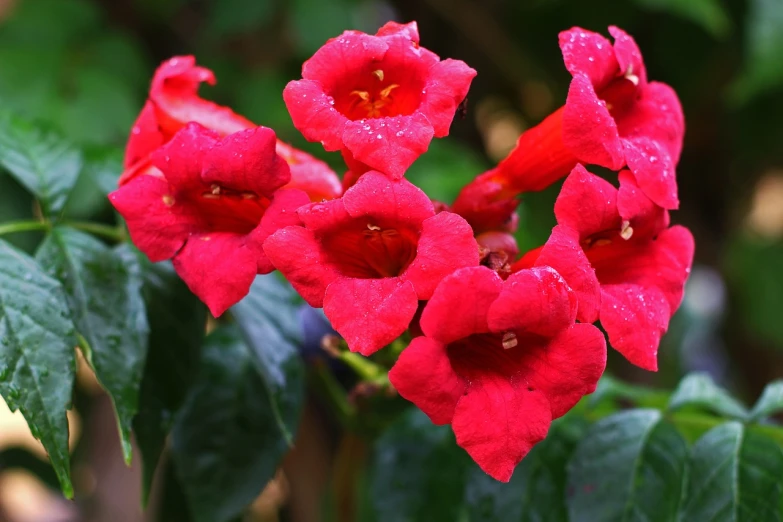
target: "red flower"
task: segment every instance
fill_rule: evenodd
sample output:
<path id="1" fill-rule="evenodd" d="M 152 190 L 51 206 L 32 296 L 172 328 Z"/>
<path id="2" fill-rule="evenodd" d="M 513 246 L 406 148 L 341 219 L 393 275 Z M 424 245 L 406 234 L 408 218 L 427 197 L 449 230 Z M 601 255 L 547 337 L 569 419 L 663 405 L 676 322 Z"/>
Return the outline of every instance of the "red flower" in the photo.
<path id="1" fill-rule="evenodd" d="M 606 348 L 603 334 L 590 324 L 574 324 L 577 305 L 575 296 L 557 272 L 547 266 L 520 271 L 504 282 L 495 272 L 483 267 L 461 269 L 442 280 L 423 312 L 420 323 L 425 336 L 415 338 L 403 352 L 389 375 L 390 381 L 403 397 L 413 402 L 436 424 L 451 424 L 459 445 L 465 449 L 484 471 L 496 479 L 507 482 L 516 466 L 535 444 L 545 437 L 552 419 L 562 416 L 585 395 L 593 392 L 606 364 Z"/>
<path id="2" fill-rule="evenodd" d="M 450 209 L 465 218 L 477 234 L 489 231 L 515 231 L 518 223 L 518 216 L 515 211 L 519 203 L 515 192 L 508 189 L 500 178 L 496 168 L 478 176 L 461 190 Z"/>
<path id="3" fill-rule="evenodd" d="M 235 113 L 229 108 L 221 106 L 199 97 L 198 90 L 202 81 L 214 86 L 216 81 L 212 71 L 196 65 L 193 56 L 179 56 L 165 62 L 156 70 L 150 89 L 149 98 L 134 125 L 126 147 L 125 170 L 119 181 L 120 186 L 141 174 L 156 174 L 156 169 L 151 160 L 151 154 L 167 142 L 189 122 L 195 122 L 223 137 L 236 132 L 257 127 L 253 122 Z M 313 201 L 338 197 L 341 193 L 340 182 L 335 173 L 323 162 L 282 142 L 277 141 L 277 152 L 288 162 L 291 169 L 291 188 L 299 188 L 308 193 Z"/>
<path id="4" fill-rule="evenodd" d="M 512 269 L 519 269 L 534 265 L 548 265 L 559 271 L 579 297 L 578 320 L 592 323 L 598 318 L 608 334 L 610 344 L 634 364 L 649 370 L 657 370 L 657 352 L 661 337 L 668 327 L 669 320 L 681 303 L 684 284 L 689 274 L 694 252 L 694 243 L 691 233 L 681 225 L 668 228 L 669 220 L 668 212 L 654 204 L 640 191 L 634 178 L 628 171 L 620 172 L 620 191 L 606 181 L 588 172 L 579 164 L 566 180 L 554 207 L 558 223 L 545 245 L 525 255 Z"/>
<path id="5" fill-rule="evenodd" d="M 566 66 L 573 77 L 565 106 L 551 115 L 540 124 L 522 134 L 516 147 L 498 167 L 497 179 L 517 193 L 541 190 L 569 172 L 579 162 L 599 165 L 616 171 L 627 165 L 643 193 L 662 208 L 673 209 L 678 207 L 675 167 L 679 159 L 684 131 L 684 122 L 680 103 L 674 91 L 666 84 L 647 81 L 646 71 L 641 54 L 634 40 L 619 28 L 613 26 L 608 29 L 615 39 L 614 45 L 599 34 L 577 28 L 560 33 L 560 46 Z"/>
<path id="6" fill-rule="evenodd" d="M 432 203 L 422 191 L 404 179 L 393 181 L 380 173 L 369 171 L 339 199 L 303 207 L 298 211 L 305 227 L 290 227 L 280 230 L 267 239 L 264 249 L 269 258 L 310 305 L 323 308 L 332 325 L 346 340 L 350 349 L 368 355 L 388 344 L 405 331 L 414 315 L 419 301 L 428 299 L 442 278 L 459 268 L 478 265 L 478 246 L 467 223 L 457 215 L 447 212 L 435 214 Z"/>
<path id="7" fill-rule="evenodd" d="M 349 160 L 351 170 L 358 174 L 355 163 L 360 162 L 367 166 L 361 170 L 375 169 L 399 179 L 417 157 L 426 151 L 432 138 L 446 136 L 458 105 L 466 96 L 470 83 L 476 72 L 461 61 L 448 59 L 441 61 L 437 55 L 419 46 L 419 37 L 416 23 L 400 24 L 391 22 L 381 27 L 375 36 L 355 31 L 348 31 L 326 43 L 303 65 L 302 80 L 290 82 L 284 91 L 284 98 L 296 128 L 310 141 L 320 141 L 328 151 L 342 150 Z"/>
<path id="8" fill-rule="evenodd" d="M 159 174 L 142 175 L 129 180 L 108 198 L 125 219 L 134 244 L 154 262 L 171 259 L 177 272 L 199 298 L 206 303 L 214 316 L 218 316 L 246 295 L 256 274 L 272 272 L 273 267 L 262 250 L 262 242 L 276 229 L 300 222 L 294 210 L 309 202 L 306 194 L 297 190 L 276 190 L 290 181 L 289 167 L 275 152 L 276 137 L 272 129 L 257 127 L 232 134 L 221 140 L 219 134 L 192 122 L 151 155 L 151 163 Z"/>

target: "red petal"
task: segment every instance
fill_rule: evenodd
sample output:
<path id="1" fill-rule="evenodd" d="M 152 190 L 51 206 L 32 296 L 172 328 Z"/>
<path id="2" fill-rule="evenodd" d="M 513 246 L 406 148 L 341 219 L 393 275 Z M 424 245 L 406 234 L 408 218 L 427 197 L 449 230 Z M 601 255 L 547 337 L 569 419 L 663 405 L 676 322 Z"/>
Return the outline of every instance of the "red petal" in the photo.
<path id="1" fill-rule="evenodd" d="M 326 231 L 351 222 L 351 217 L 345 209 L 344 198 L 339 199 L 306 205 L 299 208 L 298 213 L 299 217 L 308 229 L 314 231 Z"/>
<path id="2" fill-rule="evenodd" d="M 151 158 L 153 165 L 162 172 L 174 191 L 192 190 L 210 187 L 201 178 L 203 159 L 209 149 L 218 143 L 219 138 L 218 134 L 203 127 L 196 123 L 190 123 L 181 130 L 177 132 L 171 140 L 152 154 Z"/>
<path id="3" fill-rule="evenodd" d="M 567 226 L 579 232 L 581 239 L 599 232 L 615 229 L 619 230 L 621 224 L 616 205 L 617 191 L 610 183 L 588 172 L 581 165 L 577 165 L 566 179 L 555 203 L 555 213 L 558 224 Z"/>
<path id="4" fill-rule="evenodd" d="M 479 249 L 471 228 L 465 220 L 458 215 L 448 212 L 442 212 L 423 221 L 415 258 L 411 264 L 400 277 L 412 282 L 420 300 L 426 300 L 430 298 L 439 282 L 445 277 L 461 267 L 479 266 Z"/>
<path id="5" fill-rule="evenodd" d="M 614 47 L 614 51 L 621 74 L 626 74 L 630 71 L 631 74 L 636 75 L 639 79 L 638 85 L 643 88 L 647 83 L 647 77 L 646 70 L 641 53 L 634 39 L 621 29 L 615 26 L 609 26 L 609 32 L 615 38 Z"/>
<path id="6" fill-rule="evenodd" d="M 257 273 L 256 256 L 252 248 L 246 247 L 247 237 L 226 233 L 192 235 L 182 249 L 173 259 L 174 268 L 193 293 L 199 297 L 209 308 L 213 316 L 218 317 L 229 308 L 241 300 L 247 293 Z"/>
<path id="7" fill-rule="evenodd" d="M 433 126 L 425 115 L 418 111 L 410 115 L 351 121 L 346 123 L 342 137 L 345 146 L 357 160 L 396 179 L 401 178 L 410 165 L 422 154 L 426 152 L 434 134 Z"/>
<path id="8" fill-rule="evenodd" d="M 505 376 L 487 373 L 481 374 L 470 375 L 470 384 L 466 395 L 461 398 L 455 410 L 452 425 L 458 445 L 465 449 L 468 453 L 485 472 L 499 481 L 508 482 L 516 465 L 523 459 L 534 445 L 545 438 L 551 422 L 550 404 L 544 394 L 537 391 L 529 392 L 526 388 L 514 387 Z"/>
<path id="9" fill-rule="evenodd" d="M 463 62 L 458 60 L 447 59 L 432 65 L 427 74 L 427 81 L 419 110 L 425 115 L 433 127 L 435 137 L 443 137 L 448 135 L 450 127 L 458 106 L 466 98 L 472 79 L 477 75 L 476 71 Z"/>
<path id="10" fill-rule="evenodd" d="M 284 188 L 304 190 L 312 201 L 330 200 L 338 197 L 342 194 L 341 181 L 326 163 L 308 154 L 278 140 L 276 149 L 278 154 L 287 162 L 290 168 L 291 180 Z"/>
<path id="11" fill-rule="evenodd" d="M 298 208 L 309 203 L 308 195 L 302 191 L 294 189 L 281 189 L 276 192 L 269 206 L 264 213 L 259 226 L 251 232 L 252 243 L 258 246 L 255 250 L 257 258 L 259 274 L 269 273 L 274 270 L 274 266 L 265 253 L 262 246 L 266 239 L 276 231 L 286 227 L 300 225 L 301 221 L 297 213 Z"/>
<path id="12" fill-rule="evenodd" d="M 591 324 L 598 319 L 600 305 L 600 286 L 594 270 L 579 243 L 579 234 L 567 226 L 559 225 L 554 228 L 550 237 L 542 249 L 535 263 L 536 266 L 550 266 L 558 272 L 576 294 L 578 303 L 577 320 Z"/>
<path id="13" fill-rule="evenodd" d="M 154 107 L 152 103 L 147 101 L 132 128 L 125 152 L 124 165 L 127 169 L 138 162 L 146 159 L 148 155 L 163 144 L 166 139 L 158 126 L 157 120 Z"/>
<path id="14" fill-rule="evenodd" d="M 619 74 L 619 66 L 610 41 L 600 34 L 577 27 L 559 33 L 559 44 L 566 67 L 573 76 L 582 74 L 587 76 L 596 89 L 600 89 L 605 86 Z"/>
<path id="15" fill-rule="evenodd" d="M 348 213 L 353 217 L 366 216 L 381 220 L 387 220 L 391 223 L 406 224 L 418 228 L 422 221 L 435 215 L 432 202 L 423 191 L 405 179 L 394 181 L 380 173 L 371 171 L 362 175 L 356 183 L 344 195 L 342 200 Z"/>
<path id="16" fill-rule="evenodd" d="M 578 74 L 573 77 L 564 109 L 562 123 L 564 144 L 581 162 L 603 166 L 612 170 L 619 170 L 624 164 L 623 150 L 615 121 L 607 108 L 606 103 L 598 97 L 588 77 L 582 74 Z"/>
<path id="17" fill-rule="evenodd" d="M 669 226 L 669 215 L 667 211 L 652 202 L 639 188 L 632 174 L 626 170 L 619 173 L 620 188 L 617 195 L 617 208 L 623 221 L 628 221 L 633 230 L 633 236 L 651 238 Z"/>
<path id="18" fill-rule="evenodd" d="M 215 144 L 204 157 L 202 179 L 209 184 L 216 183 L 238 191 L 246 191 L 258 196 L 271 197 L 274 191 L 290 181 L 290 171 L 288 165 L 276 152 L 276 136 L 273 130 L 265 127 L 257 127 L 232 134 Z"/>
<path id="19" fill-rule="evenodd" d="M 577 304 L 576 296 L 563 279 L 555 270 L 549 267 L 536 267 L 515 272 L 504 282 L 502 291 L 495 302 L 489 307 L 488 324 L 493 333 L 509 330 L 519 330 L 532 334 L 547 337 L 552 337 L 571 325 L 576 318 Z"/>
<path id="20" fill-rule="evenodd" d="M 341 36 L 331 39 L 324 45 L 308 60 L 303 64 L 302 77 L 307 80 L 316 80 L 322 85 L 324 92 L 332 92 L 339 82 L 350 76 L 357 71 L 362 70 L 364 66 L 382 60 L 389 47 L 386 39 L 352 31 L 346 31 Z"/>
<path id="21" fill-rule="evenodd" d="M 485 267 L 472 267 L 458 270 L 443 280 L 436 289 L 424 310 L 420 322 L 423 332 L 431 338 L 447 344 L 477 333 L 486 333 L 490 331 L 487 322 L 487 316 L 490 305 L 495 301 L 500 293 L 503 282 L 497 273 Z"/>
<path id="22" fill-rule="evenodd" d="M 186 212 L 181 212 L 178 203 L 172 195 L 168 182 L 159 177 L 141 176 L 134 179 L 109 195 L 110 202 L 125 219 L 132 242 L 154 262 L 170 259 L 180 250 L 191 233 L 198 229 L 198 217 Z"/>
<path id="23" fill-rule="evenodd" d="M 419 303 L 412 283 L 395 278 L 369 279 L 339 278 L 328 286 L 324 300 L 324 312 L 334 328 L 346 341 L 350 350 L 366 355 L 370 355 L 393 341 L 405 331 L 413 318 Z"/>
<path id="24" fill-rule="evenodd" d="M 465 392 L 468 384 L 452 369 L 445 345 L 426 337 L 416 337 L 402 353 L 389 373 L 389 380 L 402 397 L 413 403 L 427 415 L 434 424 L 442 425 L 451 423 L 457 403 Z"/>
<path id="25" fill-rule="evenodd" d="M 531 387 L 544 393 L 549 400 L 553 419 L 560 417 L 570 410 L 583 396 L 593 392 L 606 366 L 607 351 L 604 336 L 598 328 L 589 324 L 574 324 L 544 345 L 525 347 L 523 359 L 519 364 L 524 370 L 520 377 Z"/>
<path id="26" fill-rule="evenodd" d="M 264 252 L 272 263 L 286 278 L 307 303 L 316 308 L 323 306 L 324 295 L 328 285 L 338 277 L 337 273 L 322 261 L 319 244 L 315 238 L 313 232 L 302 227 L 292 226 L 281 229 L 268 237 L 263 245 Z"/>
<path id="27" fill-rule="evenodd" d="M 252 122 L 229 109 L 198 97 L 198 89 L 201 82 L 215 84 L 215 77 L 210 70 L 195 65 L 195 58 L 191 56 L 178 56 L 164 62 L 157 70 L 153 79 L 150 94 L 150 101 L 155 105 L 157 120 L 165 132 L 172 134 L 189 122 L 196 122 L 222 135 L 226 135 L 255 126 Z"/>
<path id="28" fill-rule="evenodd" d="M 385 36 L 400 35 L 417 44 L 421 41 L 420 40 L 417 24 L 415 21 L 410 22 L 406 24 L 401 24 L 396 22 L 390 21 L 377 30 L 376 36 Z"/>
<path id="29" fill-rule="evenodd" d="M 639 137 L 631 139 L 623 139 L 625 150 L 625 157 L 629 168 L 633 173 L 639 187 L 654 203 L 666 209 L 675 209 L 679 207 L 679 201 L 677 195 L 677 187 L 675 165 L 669 155 L 667 150 L 658 143 L 648 138 Z"/>
<path id="30" fill-rule="evenodd" d="M 603 284 L 602 289 L 602 302 L 600 316 L 601 324 L 608 334 L 610 345 L 619 352 L 631 363 L 644 369 L 657 371 L 657 353 L 661 337 L 666 330 L 672 312 L 663 292 L 655 288 L 644 288 L 638 285 L 626 284 L 609 285 Z"/>
<path id="31" fill-rule="evenodd" d="M 327 151 L 339 150 L 342 146 L 342 138 L 344 126 L 348 119 L 334 108 L 334 101 L 331 96 L 327 95 L 322 84 L 314 80 L 304 79 L 290 82 L 283 91 L 283 97 L 296 129 L 300 131 L 308 141 L 321 142 Z"/>

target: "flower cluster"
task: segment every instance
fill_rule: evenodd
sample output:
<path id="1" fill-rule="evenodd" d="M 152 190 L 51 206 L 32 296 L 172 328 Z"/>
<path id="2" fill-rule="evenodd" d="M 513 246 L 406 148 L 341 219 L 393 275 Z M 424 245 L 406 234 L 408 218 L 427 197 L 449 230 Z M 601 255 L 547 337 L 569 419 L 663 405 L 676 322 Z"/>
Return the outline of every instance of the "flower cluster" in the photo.
<path id="1" fill-rule="evenodd" d="M 413 338 L 388 375 L 399 394 L 417 405 L 435 424 L 451 424 L 458 442 L 489 475 L 505 482 L 528 451 L 546 436 L 550 424 L 594 390 L 606 365 L 607 345 L 598 320 L 611 345 L 635 365 L 655 371 L 659 342 L 680 302 L 694 252 L 692 235 L 682 226 L 669 226 L 669 211 L 678 207 L 675 170 L 685 130 L 680 105 L 671 87 L 649 80 L 635 41 L 618 28 L 608 29 L 616 41 L 576 27 L 559 35 L 563 59 L 573 78 L 564 107 L 524 133 L 508 157 L 466 186 L 450 207 L 436 203 L 403 176 L 435 137 L 445 137 L 476 72 L 460 60 L 442 59 L 420 45 L 417 25 L 389 22 L 372 35 L 350 30 L 324 44 L 303 66 L 302 79 L 290 82 L 282 94 L 296 128 L 310 141 L 320 142 L 327 151 L 340 151 L 347 168 L 342 180 L 323 162 L 278 140 L 273 131 L 198 96 L 199 84 L 216 80 L 191 57 L 172 58 L 156 71 L 146 104 L 131 132 L 119 187 L 109 198 L 125 219 L 133 242 L 153 261 L 171 259 L 179 275 L 217 317 L 246 295 L 255 275 L 279 270 L 308 304 L 320 308 L 351 350 L 368 356 L 401 338 Z M 566 176 L 554 209 L 557 224 L 546 244 L 520 256 L 513 234 L 517 224 L 515 210 L 521 194 L 543 189 Z M 586 170 L 583 165 L 597 165 L 617 172 L 618 187 Z"/>

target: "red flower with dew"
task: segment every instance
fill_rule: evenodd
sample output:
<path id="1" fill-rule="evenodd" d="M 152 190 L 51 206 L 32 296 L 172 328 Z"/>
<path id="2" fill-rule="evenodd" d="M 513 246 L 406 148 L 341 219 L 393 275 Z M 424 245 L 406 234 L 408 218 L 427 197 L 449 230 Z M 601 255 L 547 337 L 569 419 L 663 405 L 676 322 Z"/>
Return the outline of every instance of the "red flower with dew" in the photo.
<path id="1" fill-rule="evenodd" d="M 291 226 L 278 231 L 265 241 L 264 250 L 274 265 L 312 307 L 322 307 L 335 330 L 343 336 L 351 350 L 369 355 L 391 342 L 405 331 L 416 311 L 419 300 L 429 299 L 440 280 L 458 268 L 478 265 L 478 246 L 469 225 L 460 217 L 448 212 L 435 213 L 432 203 L 425 193 L 404 179 L 391 180 L 381 173 L 371 171 L 363 175 L 340 199 L 303 206 L 298 212 L 304 226 Z"/>
<path id="2" fill-rule="evenodd" d="M 179 56 L 167 60 L 156 70 L 151 86 L 148 100 L 133 127 L 126 147 L 125 170 L 119 180 L 120 187 L 137 176 L 144 174 L 161 175 L 151 161 L 151 154 L 167 142 L 189 122 L 195 122 L 223 137 L 236 132 L 257 127 L 253 122 L 233 112 L 230 108 L 221 106 L 202 98 L 197 93 L 202 81 L 214 86 L 216 80 L 211 70 L 196 65 L 194 56 Z M 288 163 L 291 171 L 291 182 L 288 188 L 298 188 L 308 193 L 313 201 L 338 197 L 342 192 L 340 182 L 335 173 L 323 162 L 278 140 L 277 151 Z"/>
<path id="3" fill-rule="evenodd" d="M 657 353 L 660 340 L 682 299 L 684 284 L 690 272 L 694 251 L 694 242 L 691 233 L 682 226 L 669 227 L 669 212 L 654 204 L 639 188 L 634 177 L 627 171 L 620 172 L 620 190 L 578 165 L 566 180 L 555 204 L 555 212 L 558 224 L 545 245 L 527 254 L 511 268 L 517 270 L 530 266 L 547 265 L 557 269 L 579 297 L 578 320 L 591 323 L 598 319 L 608 334 L 610 344 L 634 364 L 648 370 L 657 370 Z"/>
<path id="4" fill-rule="evenodd" d="M 373 36 L 357 31 L 348 31 L 326 43 L 302 67 L 302 80 L 290 82 L 284 90 L 284 98 L 296 128 L 310 141 L 320 141 L 328 151 L 342 150 L 355 174 L 374 168 L 395 178 L 401 178 L 407 169 L 427 148 L 432 138 L 446 136 L 458 106 L 465 97 L 476 72 L 460 60 L 440 60 L 438 56 L 419 45 L 419 36 L 416 23 L 402 24 L 389 22 Z M 364 164 L 364 168 L 357 169 L 356 163 Z"/>
<path id="5" fill-rule="evenodd" d="M 205 302 L 214 316 L 218 316 L 246 295 L 256 275 L 271 272 L 274 268 L 262 250 L 263 241 L 278 228 L 299 223 L 295 210 L 310 201 L 305 193 L 295 189 L 277 190 L 290 181 L 289 168 L 275 151 L 276 137 L 272 129 L 257 127 L 231 134 L 222 139 L 219 134 L 191 122 L 151 155 L 151 163 L 160 175 L 141 175 L 129 180 L 109 196 L 111 202 L 126 221 L 133 243 L 154 262 L 171 259 L 177 272 L 195 294 Z"/>
<path id="6" fill-rule="evenodd" d="M 560 45 L 566 66 L 573 77 L 565 105 L 542 122 L 522 134 L 515 149 L 499 165 L 493 178 L 505 187 L 493 197 L 497 201 L 525 192 L 542 190 L 571 171 L 577 162 L 599 165 L 616 171 L 627 165 L 640 189 L 657 205 L 671 210 L 678 207 L 675 167 L 679 159 L 684 132 L 684 119 L 679 101 L 674 91 L 666 84 L 648 81 L 641 54 L 634 40 L 617 27 L 610 27 L 609 31 L 615 39 L 614 45 L 602 35 L 579 28 L 560 33 Z"/>
<path id="7" fill-rule="evenodd" d="M 606 364 L 606 347 L 604 337 L 594 325 L 574 323 L 577 306 L 576 297 L 558 273 L 549 267 L 538 267 L 517 272 L 504 282 L 496 273 L 485 267 L 463 268 L 442 280 L 423 311 L 420 323 L 424 336 L 415 338 L 402 353 L 389 375 L 390 381 L 403 397 L 414 403 L 436 424 L 451 424 L 458 444 L 465 449 L 483 470 L 496 479 L 507 482 L 516 466 L 535 444 L 544 439 L 552 420 L 563 415 L 585 395 L 593 392 Z"/>

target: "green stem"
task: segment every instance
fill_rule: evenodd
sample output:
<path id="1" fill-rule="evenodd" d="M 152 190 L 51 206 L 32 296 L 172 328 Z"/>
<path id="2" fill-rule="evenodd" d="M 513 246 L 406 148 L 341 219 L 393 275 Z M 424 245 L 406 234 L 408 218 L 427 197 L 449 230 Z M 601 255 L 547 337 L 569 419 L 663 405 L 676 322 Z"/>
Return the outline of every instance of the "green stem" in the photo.
<path id="1" fill-rule="evenodd" d="M 28 220 L 16 221 L 0 224 L 0 236 L 6 234 L 30 231 L 46 230 L 50 227 L 49 222 Z"/>
<path id="2" fill-rule="evenodd" d="M 127 240 L 127 235 L 123 229 L 98 223 L 90 222 L 66 222 L 65 224 L 76 229 L 91 233 L 100 236 L 119 242 L 123 242 Z"/>
<path id="3" fill-rule="evenodd" d="M 343 426 L 347 426 L 351 425 L 356 413 L 355 408 L 348 402 L 346 391 L 335 378 L 329 369 L 325 364 L 316 364 L 314 367 L 314 376 L 317 382 L 317 386 L 323 391 L 329 402 L 333 407 L 338 418 Z"/>
<path id="4" fill-rule="evenodd" d="M 363 380 L 370 381 L 374 381 L 384 376 L 386 372 L 383 368 L 370 360 L 354 352 L 342 351 L 339 355 L 338 359 L 353 369 L 356 374 L 360 376 Z"/>

